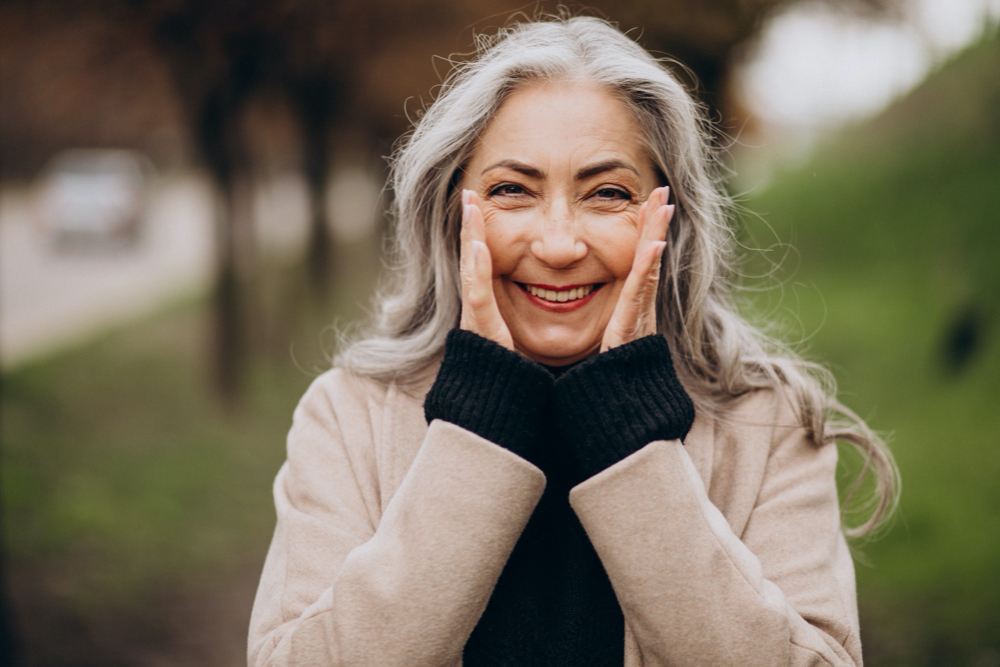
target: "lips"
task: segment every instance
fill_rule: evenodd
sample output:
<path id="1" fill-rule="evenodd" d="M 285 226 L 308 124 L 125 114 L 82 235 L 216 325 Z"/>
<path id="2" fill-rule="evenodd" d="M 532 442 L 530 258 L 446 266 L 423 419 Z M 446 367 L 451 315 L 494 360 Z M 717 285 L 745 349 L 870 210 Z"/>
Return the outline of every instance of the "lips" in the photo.
<path id="1" fill-rule="evenodd" d="M 605 283 L 594 283 L 579 285 L 556 286 L 539 284 L 516 283 L 525 294 L 530 302 L 547 310 L 555 312 L 566 312 L 581 307 L 591 300 L 592 297 Z"/>
<path id="2" fill-rule="evenodd" d="M 551 302 L 557 302 L 561 303 L 581 299 L 587 296 L 597 288 L 600 284 L 594 284 L 571 286 L 560 288 L 543 285 L 525 284 L 521 284 L 522 288 L 530 294 L 540 299 Z"/>

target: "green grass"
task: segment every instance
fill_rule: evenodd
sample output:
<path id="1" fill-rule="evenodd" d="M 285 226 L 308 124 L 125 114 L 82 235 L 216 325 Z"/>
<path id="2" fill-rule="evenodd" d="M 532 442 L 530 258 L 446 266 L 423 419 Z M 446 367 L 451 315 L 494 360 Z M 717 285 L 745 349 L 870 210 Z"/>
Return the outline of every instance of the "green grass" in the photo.
<path id="1" fill-rule="evenodd" d="M 309 379 L 281 376 L 261 367 L 253 368 L 245 408 L 237 416 L 224 413 L 205 388 L 205 358 L 193 345 L 203 327 L 202 308 L 190 307 L 157 317 L 81 348 L 26 368 L 5 378 L 4 431 L 4 497 L 8 552 L 12 560 L 56 567 L 72 565 L 78 575 L 70 583 L 70 597 L 131 598 L 152 580 L 180 576 L 199 568 L 217 566 L 231 555 L 259 542 L 271 520 L 267 485 L 281 461 L 281 441 L 297 394 Z"/>
<path id="2" fill-rule="evenodd" d="M 993 37 L 970 49 L 877 119 L 832 139 L 804 168 L 778 175 L 771 187 L 744 204 L 767 222 L 748 217 L 744 244 L 769 247 L 776 237 L 796 248 L 776 278 L 783 287 L 757 297 L 754 309 L 785 318 L 785 329 L 805 341 L 806 354 L 830 364 L 838 378 L 842 399 L 888 436 L 902 474 L 903 494 L 897 521 L 881 540 L 859 546 L 870 565 L 857 567 L 864 639 L 868 664 L 965 664 L 1000 659 L 1000 457 L 996 450 L 1000 443 L 1000 299 L 1000 76 L 1000 41 Z M 946 345 L 958 319 L 970 312 L 978 319 L 978 344 L 957 372 L 946 361 Z M 746 269 L 752 274 L 768 270 L 767 262 L 751 261 Z"/>
<path id="3" fill-rule="evenodd" d="M 211 306 L 204 300 L 182 302 L 144 321 L 105 334 L 78 347 L 17 368 L 3 377 L 2 412 L 4 543 L 13 572 L 35 571 L 51 584 L 49 603 L 71 609 L 80 619 L 109 607 L 140 609 L 145 596 L 184 579 L 261 563 L 275 522 L 270 485 L 284 458 L 284 441 L 296 403 L 314 377 L 328 365 L 323 356 L 332 339 L 322 331 L 337 316 L 355 317 L 370 286 L 373 268 L 360 268 L 320 307 L 310 303 L 296 278 L 277 274 L 256 285 L 254 345 L 238 408 L 228 410 L 211 387 Z M 354 250 L 355 260 L 344 259 L 345 270 L 371 253 Z"/>

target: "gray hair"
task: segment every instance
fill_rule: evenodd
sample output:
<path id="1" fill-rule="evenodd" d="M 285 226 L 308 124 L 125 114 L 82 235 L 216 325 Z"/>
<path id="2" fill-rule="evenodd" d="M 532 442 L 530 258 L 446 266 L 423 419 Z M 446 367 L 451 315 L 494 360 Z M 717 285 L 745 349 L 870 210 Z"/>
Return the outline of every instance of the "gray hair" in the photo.
<path id="1" fill-rule="evenodd" d="M 447 333 L 459 324 L 461 301 L 459 266 L 460 196 L 458 183 L 478 139 L 505 99 L 517 88 L 532 80 L 573 79 L 600 85 L 623 101 L 637 119 L 652 161 L 671 187 L 677 206 L 668 234 L 661 275 L 657 327 L 669 342 L 678 375 L 700 411 L 722 420 L 735 399 L 759 389 L 773 389 L 784 395 L 817 445 L 848 441 L 865 455 L 865 471 L 874 470 L 874 508 L 862 525 L 844 531 L 852 536 L 868 533 L 890 515 L 898 498 L 898 470 L 883 442 L 859 418 L 838 401 L 832 375 L 823 367 L 802 360 L 791 350 L 758 330 L 739 314 L 733 299 L 734 240 L 728 214 L 732 207 L 718 180 L 709 127 L 698 104 L 660 62 L 608 23 L 588 16 L 519 24 L 477 41 L 479 58 L 457 65 L 392 161 L 393 215 L 395 226 L 389 281 L 377 294 L 372 329 L 343 348 L 334 362 L 358 375 L 407 386 L 425 380 L 442 353 Z"/>

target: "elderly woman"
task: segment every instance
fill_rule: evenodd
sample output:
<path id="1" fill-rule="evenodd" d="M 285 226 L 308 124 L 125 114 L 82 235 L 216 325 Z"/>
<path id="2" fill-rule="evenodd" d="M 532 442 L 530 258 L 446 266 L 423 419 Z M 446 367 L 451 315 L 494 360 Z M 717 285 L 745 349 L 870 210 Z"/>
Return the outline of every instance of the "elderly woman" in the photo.
<path id="1" fill-rule="evenodd" d="M 697 106 L 667 70 L 629 39 L 599 19 L 578 18 L 518 25 L 485 44 L 477 61 L 458 67 L 394 161 L 396 281 L 379 299 L 376 331 L 344 350 L 333 370 L 316 379 L 295 413 L 287 457 L 274 486 L 278 520 L 250 623 L 249 662 L 254 665 L 474 665 L 857 664 L 861 659 L 853 566 L 841 523 L 835 476 L 838 438 L 856 444 L 874 465 L 878 499 L 875 513 L 857 532 L 866 532 L 889 512 L 896 494 L 893 462 L 865 425 L 836 401 L 821 369 L 805 364 L 753 329 L 734 309 L 728 271 L 732 242 Z"/>

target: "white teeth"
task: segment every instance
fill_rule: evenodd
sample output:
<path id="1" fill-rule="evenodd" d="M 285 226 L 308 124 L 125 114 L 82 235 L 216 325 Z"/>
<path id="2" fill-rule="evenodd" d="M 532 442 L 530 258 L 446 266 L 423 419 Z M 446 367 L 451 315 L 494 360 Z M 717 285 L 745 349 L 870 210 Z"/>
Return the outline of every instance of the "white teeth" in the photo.
<path id="1" fill-rule="evenodd" d="M 544 289 L 526 283 L 525 287 L 530 294 L 548 301 L 556 302 L 560 302 L 574 301 L 590 294 L 595 288 L 594 284 L 559 291 Z"/>

